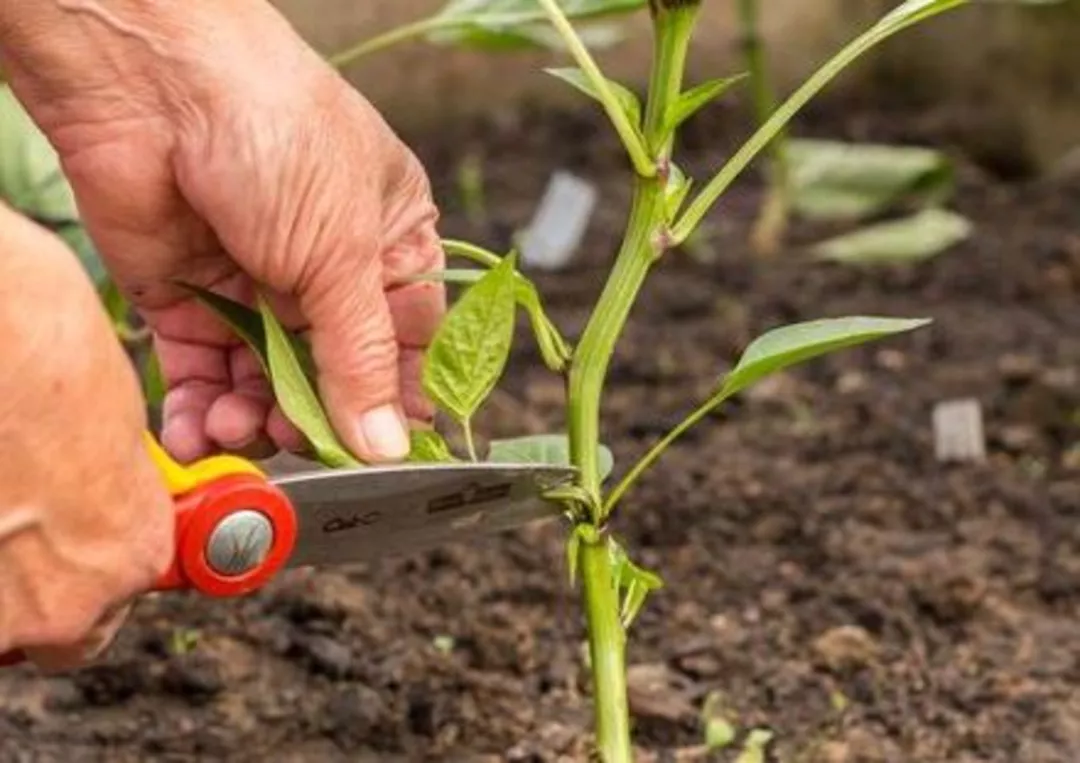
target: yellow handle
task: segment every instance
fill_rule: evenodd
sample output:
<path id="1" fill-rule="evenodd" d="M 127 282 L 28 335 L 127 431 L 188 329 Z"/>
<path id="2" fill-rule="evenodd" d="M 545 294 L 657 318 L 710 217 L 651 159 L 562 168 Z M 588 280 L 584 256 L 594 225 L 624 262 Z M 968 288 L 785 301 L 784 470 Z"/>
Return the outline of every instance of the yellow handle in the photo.
<path id="1" fill-rule="evenodd" d="M 264 472 L 251 462 L 240 457 L 228 455 L 220 455 L 207 458 L 186 466 L 177 462 L 168 454 L 151 433 L 146 432 L 145 437 L 150 455 L 162 474 L 171 495 L 177 496 L 222 478 L 240 474 L 248 474 L 265 478 Z"/>

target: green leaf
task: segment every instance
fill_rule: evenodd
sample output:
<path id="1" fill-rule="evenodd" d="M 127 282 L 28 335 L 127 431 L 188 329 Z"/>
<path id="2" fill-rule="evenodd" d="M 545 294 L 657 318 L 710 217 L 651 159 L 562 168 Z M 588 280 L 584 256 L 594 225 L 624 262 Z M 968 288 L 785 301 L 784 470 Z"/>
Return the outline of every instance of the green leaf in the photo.
<path id="1" fill-rule="evenodd" d="M 605 500 L 604 511 L 609 512 L 641 475 L 681 436 L 727 400 L 766 376 L 803 362 L 829 353 L 920 328 L 930 323 L 929 319 L 902 319 L 871 317 L 849 317 L 817 320 L 778 328 L 765 334 L 750 344 L 734 368 L 725 378 L 715 394 L 702 404 L 650 449 L 627 473 Z"/>
<path id="2" fill-rule="evenodd" d="M 210 309 L 242 339 L 257 356 L 268 378 L 270 373 L 267 354 L 267 346 L 263 315 L 244 304 L 195 285 L 181 282 L 179 285 L 193 293 L 200 302 Z M 299 362 L 312 386 L 317 386 L 317 371 L 311 352 L 310 346 L 298 332 L 286 332 Z"/>
<path id="3" fill-rule="evenodd" d="M 847 317 L 816 320 L 782 327 L 764 334 L 749 345 L 733 370 L 728 374 L 714 400 L 718 402 L 730 398 L 766 376 L 811 359 L 833 352 L 913 330 L 930 324 L 930 319 L 902 319 L 871 317 Z"/>
<path id="4" fill-rule="evenodd" d="M 665 132 L 669 135 L 677 129 L 686 121 L 704 107 L 718 98 L 725 93 L 733 86 L 746 78 L 746 73 L 730 77 L 713 79 L 700 84 L 680 94 L 677 100 L 672 104 L 670 112 L 665 117 Z"/>
<path id="5" fill-rule="evenodd" d="M 820 259 L 852 265 L 877 265 L 916 262 L 932 258 L 968 238 L 974 229 L 972 223 L 960 215 L 944 210 L 931 208 L 905 218 L 876 224 L 829 239 L 814 246 L 813 254 Z"/>
<path id="6" fill-rule="evenodd" d="M 604 78 L 632 125 L 640 127 L 642 118 L 642 107 L 639 97 L 627 87 L 609 78 Z M 591 81 L 579 67 L 566 67 L 564 68 L 547 68 L 546 72 L 569 84 L 594 100 L 600 101 L 600 95 Z"/>
<path id="7" fill-rule="evenodd" d="M 182 287 L 194 294 L 200 302 L 210 309 L 238 335 L 254 352 L 262 363 L 265 371 L 269 372 L 267 357 L 267 339 L 264 318 L 260 313 L 244 304 L 193 284 L 181 283 Z"/>
<path id="8" fill-rule="evenodd" d="M 555 372 L 564 371 L 572 353 L 571 348 L 545 312 L 538 290 L 534 284 L 518 272 L 515 288 L 515 297 L 517 302 L 528 314 L 542 356 L 546 365 Z M 475 284 L 484 277 L 485 271 L 478 269 L 447 269 L 442 271 L 430 272 L 416 276 L 413 280 L 426 280 L 457 284 Z"/>
<path id="9" fill-rule="evenodd" d="M 515 258 L 512 254 L 490 270 L 455 303 L 438 329 L 426 354 L 422 377 L 425 392 L 434 402 L 460 422 L 465 422 L 471 417 L 494 388 L 505 368 L 513 338 L 516 282 Z"/>
<path id="10" fill-rule="evenodd" d="M 950 161 L 942 152 L 922 147 L 872 144 L 854 144 L 835 141 L 797 139 L 786 143 L 786 156 L 793 204 L 798 212 L 809 220 L 852 221 L 879 214 L 902 202 L 915 201 L 924 206 L 943 203 L 954 190 L 954 173 Z"/>
<path id="11" fill-rule="evenodd" d="M 512 463 L 543 464 L 557 466 L 567 466 L 571 465 L 569 436 L 563 434 L 546 434 L 491 441 L 487 461 L 498 463 Z M 611 450 L 603 445 L 599 445 L 598 457 L 601 479 L 606 479 L 614 468 L 614 459 Z"/>
<path id="12" fill-rule="evenodd" d="M 260 296 L 258 303 L 266 339 L 267 361 L 271 383 L 277 401 L 286 417 L 302 432 L 311 444 L 319 460 L 324 464 L 333 468 L 361 465 L 359 461 L 340 443 L 327 416 L 289 336 L 273 314 L 266 302 Z"/>
<path id="13" fill-rule="evenodd" d="M 413 429 L 410 433 L 411 449 L 407 461 L 422 463 L 443 463 L 457 461 L 443 437 L 433 430 Z"/>
<path id="14" fill-rule="evenodd" d="M 637 617 L 649 595 L 663 587 L 663 581 L 657 574 L 638 566 L 631 561 L 622 546 L 613 539 L 609 539 L 609 551 L 611 555 L 613 572 L 613 584 L 617 590 L 624 591 L 620 608 L 620 617 L 624 629 L 628 629 Z"/>
<path id="15" fill-rule="evenodd" d="M 681 209 L 684 202 L 691 189 L 693 182 L 681 169 L 678 165 L 671 163 L 668 181 L 665 187 L 665 203 L 667 220 L 671 221 L 675 219 Z"/>
<path id="16" fill-rule="evenodd" d="M 907 0 L 882 18 L 873 26 L 846 46 L 800 86 L 740 148 L 692 202 L 672 230 L 673 243 L 684 242 L 701 222 L 715 203 L 762 151 L 769 147 L 799 111 L 851 64 L 876 46 L 914 24 L 937 14 L 963 5 L 968 0 Z"/>

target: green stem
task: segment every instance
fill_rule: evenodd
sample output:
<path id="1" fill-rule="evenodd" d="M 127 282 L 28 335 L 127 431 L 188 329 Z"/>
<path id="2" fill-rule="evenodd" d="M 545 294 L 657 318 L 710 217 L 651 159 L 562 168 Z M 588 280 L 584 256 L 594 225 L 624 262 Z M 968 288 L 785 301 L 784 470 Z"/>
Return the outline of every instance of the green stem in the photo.
<path id="1" fill-rule="evenodd" d="M 452 26 L 436 18 L 428 18 L 397 27 L 377 36 L 360 42 L 346 49 L 328 57 L 328 62 L 336 68 L 341 69 L 361 58 L 399 43 L 420 37 L 447 26 Z"/>
<path id="2" fill-rule="evenodd" d="M 614 267 L 574 353 L 569 376 L 568 401 L 571 459 L 580 472 L 582 485 L 597 507 L 600 503 L 601 485 L 598 457 L 600 404 L 605 377 L 615 346 L 629 315 L 636 297 L 659 251 L 656 236 L 664 222 L 663 192 L 658 180 L 639 178 L 636 182 L 628 229 Z M 603 524 L 603 515 L 598 515 L 593 518 L 596 525 Z"/>
<path id="3" fill-rule="evenodd" d="M 466 450 L 471 461 L 475 462 L 479 461 L 478 455 L 476 450 L 472 428 L 471 420 L 467 418 L 461 422 L 465 442 Z"/>
<path id="4" fill-rule="evenodd" d="M 586 609 L 595 708 L 597 745 L 604 763 L 630 763 L 632 759 L 625 659 L 625 633 L 620 619 L 619 590 L 613 575 L 613 561 L 605 534 L 601 530 L 606 519 L 602 504 L 599 462 L 599 414 L 605 377 L 618 340 L 650 268 L 665 249 L 667 220 L 665 196 L 672 136 L 665 134 L 666 117 L 681 89 L 686 54 L 696 7 L 684 6 L 673 9 L 654 6 L 656 45 L 644 122 L 645 146 L 656 153 L 649 161 L 660 170 L 653 177 L 642 174 L 635 178 L 633 199 L 625 236 L 611 273 L 572 357 L 568 382 L 568 412 L 572 463 L 577 467 L 589 510 L 594 539 L 581 541 L 578 557 Z"/>
<path id="5" fill-rule="evenodd" d="M 636 173 L 643 177 L 654 177 L 657 172 L 656 163 L 649 155 L 638 126 L 633 125 L 592 56 L 562 9 L 556 0 L 537 0 L 566 45 L 572 57 L 590 82 L 629 155 Z"/>
<path id="6" fill-rule="evenodd" d="M 581 542 L 579 550 L 579 560 L 589 636 L 589 650 L 593 681 L 596 712 L 596 741 L 603 763 L 633 763 L 632 748 L 630 740 L 629 711 L 625 665 L 625 632 L 620 621 L 618 591 L 613 577 L 612 558 L 605 537 L 601 535 L 595 543 Z"/>
<path id="7" fill-rule="evenodd" d="M 605 514 L 609 514 L 615 507 L 629 489 L 640 477 L 673 443 L 715 409 L 718 404 L 714 397 L 694 411 L 677 426 L 669 432 L 650 449 L 626 474 L 606 498 L 603 507 Z"/>

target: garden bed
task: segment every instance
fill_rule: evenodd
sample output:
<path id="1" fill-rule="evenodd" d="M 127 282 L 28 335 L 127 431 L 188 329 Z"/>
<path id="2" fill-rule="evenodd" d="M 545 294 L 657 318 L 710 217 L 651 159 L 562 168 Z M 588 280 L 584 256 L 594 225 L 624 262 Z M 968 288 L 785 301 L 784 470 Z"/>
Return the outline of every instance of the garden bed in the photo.
<path id="1" fill-rule="evenodd" d="M 648 285 L 611 371 L 606 440 L 625 464 L 701 399 L 749 340 L 769 327 L 798 320 L 859 313 L 934 317 L 935 325 L 902 338 L 826 358 L 761 385 L 682 441 L 621 509 L 614 524 L 642 564 L 663 574 L 668 587 L 649 600 L 630 643 L 631 685 L 642 760 L 729 760 L 730 752 L 702 755 L 701 704 L 711 694 L 739 729 L 765 725 L 776 733 L 775 751 L 783 761 L 1071 762 L 1080 754 L 1080 182 L 1007 184 L 963 163 L 956 208 L 978 224 L 974 238 L 933 263 L 868 272 L 811 263 L 796 249 L 768 261 L 754 260 L 745 243 L 759 188 L 748 181 L 728 196 L 694 256 L 674 252 Z M 0 760 L 584 761 L 591 720 L 578 605 L 567 585 L 561 532 L 547 525 L 488 542 L 347 570 L 293 573 L 254 597 L 233 603 L 170 595 L 145 600 L 106 663 L 76 676 L 42 680 L 19 668 L 0 675 Z M 573 338 L 606 271 L 626 207 L 623 161 L 597 120 L 566 116 L 516 117 L 477 127 L 467 138 L 415 138 L 446 208 L 443 231 L 499 248 L 528 217 L 552 166 L 567 167 L 600 184 L 602 202 L 580 259 L 566 272 L 538 278 L 554 318 Z M 562 390 L 521 342 L 507 380 L 477 430 L 505 435 L 555 430 Z M 978 397 L 986 415 L 989 459 L 980 465 L 942 465 L 934 457 L 930 412 L 936 402 L 957 397 Z M 956 125 L 832 106 L 845 119 L 809 116 L 803 131 L 891 140 L 947 140 Z M 462 147 L 482 147 L 492 223 L 476 227 L 456 210 L 454 178 Z M 700 146 L 688 170 L 714 166 L 738 131 L 724 114 L 689 129 L 687 143 Z"/>

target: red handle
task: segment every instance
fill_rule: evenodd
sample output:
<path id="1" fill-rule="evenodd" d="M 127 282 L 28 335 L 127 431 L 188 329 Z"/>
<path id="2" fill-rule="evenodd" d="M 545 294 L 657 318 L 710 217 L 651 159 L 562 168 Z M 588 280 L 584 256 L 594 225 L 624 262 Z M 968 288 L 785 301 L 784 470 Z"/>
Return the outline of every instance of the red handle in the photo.
<path id="1" fill-rule="evenodd" d="M 236 597 L 248 594 L 264 586 L 284 567 L 294 548 L 298 530 L 296 514 L 284 493 L 261 477 L 250 474 L 234 474 L 201 485 L 189 492 L 175 497 L 177 511 L 175 536 L 176 550 L 171 566 L 153 588 L 156 592 L 189 589 L 214 598 Z M 269 531 L 268 547 L 263 558 L 244 571 L 233 573 L 221 570 L 210 558 L 211 543 L 235 543 L 237 553 L 242 552 L 242 538 L 226 536 L 218 540 L 214 535 L 227 526 L 227 521 L 241 515 L 255 519 L 257 524 Z M 0 667 L 18 664 L 26 658 L 20 649 L 0 654 Z"/>

